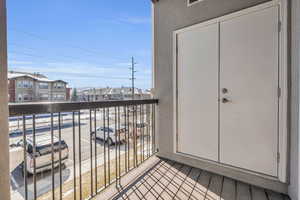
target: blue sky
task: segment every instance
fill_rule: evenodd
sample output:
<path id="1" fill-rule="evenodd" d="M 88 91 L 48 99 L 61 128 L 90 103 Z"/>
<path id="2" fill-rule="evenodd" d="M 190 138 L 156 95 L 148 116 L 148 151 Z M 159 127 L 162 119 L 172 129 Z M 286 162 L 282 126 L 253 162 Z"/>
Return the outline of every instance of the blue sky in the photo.
<path id="1" fill-rule="evenodd" d="M 130 85 L 130 80 L 128 80 L 130 73 L 129 68 L 131 56 L 135 57 L 137 63 L 136 86 L 142 88 L 151 88 L 151 0 L 132 0 L 128 1 L 122 0 L 111 1 L 97 0 L 20 0 L 7 0 L 8 24 L 8 42 L 9 70 L 14 70 L 43 73 L 52 79 L 62 79 L 67 81 L 70 87 L 104 87 L 108 86 L 117 87 Z"/>

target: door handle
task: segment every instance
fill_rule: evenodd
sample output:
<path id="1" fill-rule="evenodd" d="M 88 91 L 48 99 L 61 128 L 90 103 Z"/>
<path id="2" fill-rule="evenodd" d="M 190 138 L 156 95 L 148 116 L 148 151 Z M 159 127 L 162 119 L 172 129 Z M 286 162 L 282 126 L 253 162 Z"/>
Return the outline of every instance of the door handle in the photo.
<path id="1" fill-rule="evenodd" d="M 226 98 L 222 98 L 222 103 L 228 103 L 230 101 Z"/>

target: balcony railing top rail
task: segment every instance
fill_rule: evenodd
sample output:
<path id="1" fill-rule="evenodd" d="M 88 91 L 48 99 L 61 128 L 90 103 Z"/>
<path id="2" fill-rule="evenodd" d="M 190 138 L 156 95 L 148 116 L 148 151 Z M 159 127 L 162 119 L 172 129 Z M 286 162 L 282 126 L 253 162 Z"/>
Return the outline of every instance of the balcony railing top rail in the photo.
<path id="1" fill-rule="evenodd" d="M 48 102 L 26 103 L 10 103 L 9 106 L 9 113 L 10 117 L 24 115 L 40 114 L 51 113 L 66 112 L 82 110 L 87 109 L 93 109 L 113 107 L 122 106 L 138 105 L 145 104 L 143 105 L 150 104 L 156 104 L 158 103 L 158 99 L 142 99 L 138 100 L 114 100 L 104 101 L 82 102 Z"/>
<path id="2" fill-rule="evenodd" d="M 142 99 L 140 100 L 132 100 L 84 102 L 78 102 L 62 103 L 54 102 L 9 104 L 9 109 L 10 117 L 14 117 L 18 118 L 17 122 L 12 119 L 11 124 L 18 123 L 18 130 L 21 134 L 17 136 L 21 139 L 16 145 L 23 148 L 21 168 L 23 176 L 24 191 L 22 195 L 25 200 L 42 198 L 43 199 L 56 199 L 57 195 L 61 199 L 65 199 L 63 194 L 69 192 L 65 189 L 73 186 L 72 199 L 91 199 L 105 188 L 114 183 L 118 186 L 122 176 L 126 174 L 132 169 L 136 168 L 147 159 L 156 153 L 155 134 L 155 105 L 159 103 L 157 99 Z M 66 170 L 73 171 L 73 175 L 67 180 L 63 180 L 64 166 L 65 164 Z M 40 177 L 48 177 L 51 181 L 43 181 Z M 40 190 L 41 187 L 52 188 L 47 191 Z M 46 170 L 51 170 L 51 174 L 47 175 Z M 19 121 L 21 121 L 21 127 L 19 127 Z M 66 183 L 66 187 L 62 186 Z"/>

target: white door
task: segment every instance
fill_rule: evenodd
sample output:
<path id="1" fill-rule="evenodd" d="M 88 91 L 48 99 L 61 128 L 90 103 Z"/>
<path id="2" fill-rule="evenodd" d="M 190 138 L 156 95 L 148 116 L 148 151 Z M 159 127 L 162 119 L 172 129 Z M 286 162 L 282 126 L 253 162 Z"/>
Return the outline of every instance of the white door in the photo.
<path id="1" fill-rule="evenodd" d="M 218 23 L 212 25 L 201 27 L 195 27 L 177 34 L 177 46 L 178 50 L 177 55 L 177 86 L 178 90 L 177 103 L 177 151 L 183 153 L 211 160 L 218 161 L 218 72 Z"/>
<path id="2" fill-rule="evenodd" d="M 220 23 L 220 131 L 220 161 L 230 165 L 274 176 L 277 176 L 278 129 L 278 22 L 278 7 L 272 7 L 267 9 L 231 19 Z"/>

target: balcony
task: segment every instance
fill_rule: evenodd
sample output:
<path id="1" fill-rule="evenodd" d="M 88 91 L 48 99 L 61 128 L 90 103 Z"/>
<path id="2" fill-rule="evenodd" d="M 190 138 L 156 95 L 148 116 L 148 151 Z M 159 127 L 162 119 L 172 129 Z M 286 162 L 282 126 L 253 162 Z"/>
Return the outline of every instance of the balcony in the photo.
<path id="1" fill-rule="evenodd" d="M 121 178 L 155 154 L 156 149 L 155 142 L 155 105 L 159 102 L 153 98 L 145 100 L 113 101 L 74 103 L 49 103 L 15 104 L 9 105 L 10 117 L 10 155 L 11 159 L 10 166 L 12 199 L 90 199 L 106 188 L 118 182 Z"/>
<path id="2" fill-rule="evenodd" d="M 126 175 L 119 185 L 110 188 L 99 195 L 96 199 L 126 199 L 130 200 L 141 199 L 158 199 L 163 200 L 170 199 L 185 200 L 183 199 L 200 200 L 245 200 L 289 200 L 287 196 L 244 183 L 199 169 L 188 166 L 187 165 L 164 159 L 157 158 L 155 155 L 138 168 Z"/>
<path id="3" fill-rule="evenodd" d="M 287 196 L 244 183 L 183 164 L 156 157 L 155 107 L 159 100 L 153 99 L 146 100 L 112 101 L 73 103 L 51 103 L 11 104 L 9 107 L 11 123 L 16 126 L 17 120 L 20 132 L 11 131 L 10 138 L 23 138 L 16 143 L 11 143 L 11 181 L 12 199 L 37 199 L 41 200 L 48 199 L 211 199 L 218 199 L 287 200 Z M 22 156 L 18 159 L 15 152 L 17 147 Z"/>

